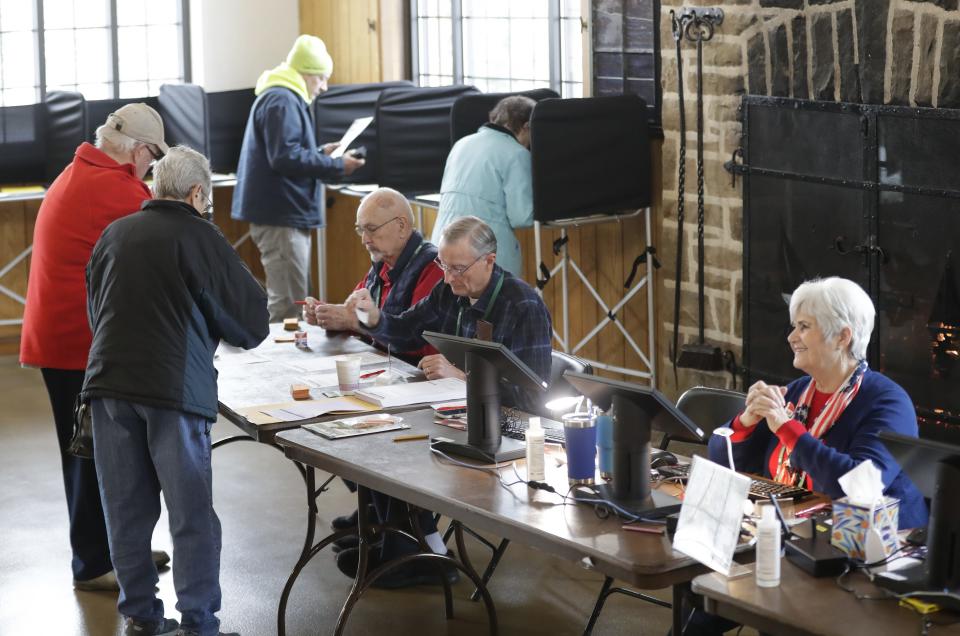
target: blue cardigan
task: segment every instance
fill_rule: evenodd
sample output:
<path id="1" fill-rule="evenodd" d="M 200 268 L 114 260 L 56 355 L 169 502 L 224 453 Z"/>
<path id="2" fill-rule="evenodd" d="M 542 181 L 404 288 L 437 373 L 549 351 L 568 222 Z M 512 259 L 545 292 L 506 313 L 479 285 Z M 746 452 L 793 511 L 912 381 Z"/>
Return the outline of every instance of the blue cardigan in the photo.
<path id="1" fill-rule="evenodd" d="M 868 369 L 865 374 L 859 392 L 832 427 L 820 441 L 807 432 L 800 436 L 791 455 L 791 465 L 810 474 L 813 481 L 813 489 L 835 499 L 844 496 L 837 479 L 867 458 L 881 470 L 886 495 L 900 499 L 899 524 L 901 529 L 927 526 L 928 510 L 921 494 L 901 469 L 878 437 L 878 433 L 883 430 L 916 437 L 918 429 L 914 406 L 905 391 L 886 376 Z M 733 444 L 734 461 L 737 470 L 771 477 L 769 469 L 769 459 L 780 439 L 760 421 L 749 438 Z M 711 436 L 708 447 L 710 460 L 727 466 L 725 441 L 718 436 Z M 795 404 L 810 381 L 809 375 L 788 384 L 785 400 Z"/>

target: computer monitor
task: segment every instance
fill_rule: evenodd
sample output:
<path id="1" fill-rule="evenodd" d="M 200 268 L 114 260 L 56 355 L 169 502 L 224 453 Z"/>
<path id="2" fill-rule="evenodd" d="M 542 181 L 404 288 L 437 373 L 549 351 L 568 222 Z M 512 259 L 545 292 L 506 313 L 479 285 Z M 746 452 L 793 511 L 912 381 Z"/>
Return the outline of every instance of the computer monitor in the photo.
<path id="1" fill-rule="evenodd" d="M 500 381 L 501 377 L 528 391 L 544 392 L 548 385 L 544 381 L 503 344 L 494 342 L 424 331 L 423 338 L 432 345 L 455 366 L 466 373 L 467 395 L 467 444 L 443 440 L 435 440 L 432 445 L 439 450 L 492 463 L 517 459 L 525 455 L 525 445 L 519 441 L 501 437 L 500 418 Z"/>
<path id="2" fill-rule="evenodd" d="M 611 484 L 602 484 L 595 487 L 601 496 L 636 515 L 649 518 L 668 515 L 679 510 L 681 502 L 675 497 L 650 488 L 650 447 L 652 429 L 672 435 L 682 434 L 702 441 L 706 434 L 661 393 L 650 387 L 567 370 L 563 375 L 570 384 L 604 410 L 614 409 L 613 432 L 613 478 Z"/>
<path id="3" fill-rule="evenodd" d="M 877 574 L 874 579 L 877 584 L 898 593 L 925 591 L 940 592 L 948 591 L 956 596 L 930 599 L 939 604 L 960 611 L 960 566 L 960 506 L 956 505 L 956 493 L 960 491 L 960 446 L 902 435 L 884 431 L 879 434 L 881 440 L 922 495 L 931 501 L 931 506 L 927 537 L 927 557 L 922 565 Z"/>

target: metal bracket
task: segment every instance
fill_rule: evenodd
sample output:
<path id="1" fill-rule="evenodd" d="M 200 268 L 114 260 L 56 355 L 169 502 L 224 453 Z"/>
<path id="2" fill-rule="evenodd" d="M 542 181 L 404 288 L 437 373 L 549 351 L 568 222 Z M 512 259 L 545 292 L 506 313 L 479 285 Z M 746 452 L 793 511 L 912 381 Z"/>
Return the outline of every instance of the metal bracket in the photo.
<path id="1" fill-rule="evenodd" d="M 695 42 L 699 40 L 705 42 L 711 40 L 717 28 L 723 23 L 724 13 L 720 7 L 682 7 L 679 14 L 675 17 L 673 31 L 675 39 L 679 38 L 681 32 L 688 41 Z"/>

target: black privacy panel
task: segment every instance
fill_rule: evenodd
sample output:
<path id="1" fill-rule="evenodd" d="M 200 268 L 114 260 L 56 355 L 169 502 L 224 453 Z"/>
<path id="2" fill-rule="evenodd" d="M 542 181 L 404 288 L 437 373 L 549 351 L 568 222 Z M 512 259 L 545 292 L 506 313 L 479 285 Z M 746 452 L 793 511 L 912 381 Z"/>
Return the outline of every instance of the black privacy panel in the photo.
<path id="1" fill-rule="evenodd" d="M 208 157 L 210 156 L 210 146 L 208 132 L 208 115 L 206 94 L 201 86 L 190 84 L 163 84 L 160 89 L 158 100 L 160 108 L 159 112 L 163 120 L 165 141 L 170 146 L 185 145 Z"/>
<path id="2" fill-rule="evenodd" d="M 41 183 L 45 178 L 45 112 L 42 104 L 20 106 L 9 106 L 0 108 L 0 183 Z"/>
<path id="3" fill-rule="evenodd" d="M 210 157 L 212 169 L 216 172 L 225 173 L 235 172 L 238 162 L 247 120 L 255 97 L 253 89 L 239 89 L 235 90 L 207 93 L 208 129 L 207 135 L 210 146 Z"/>
<path id="4" fill-rule="evenodd" d="M 85 99 L 81 93 L 62 91 L 51 91 L 46 94 L 45 108 L 47 132 L 46 136 L 45 181 L 50 184 L 73 159 L 77 147 L 86 140 L 88 125 L 86 117 Z"/>
<path id="5" fill-rule="evenodd" d="M 455 102 L 451 111 L 450 125 L 451 131 L 451 146 L 459 139 L 475 132 L 480 126 L 489 121 L 489 113 L 501 99 L 514 95 L 522 95 L 530 98 L 538 102 L 544 99 L 553 98 L 559 98 L 559 94 L 550 89 L 540 88 L 514 93 L 485 93 L 463 96 Z"/>
<path id="6" fill-rule="evenodd" d="M 551 99 L 540 102 L 534 109 L 531 121 L 531 149 L 534 216 L 537 221 L 546 222 L 603 214 L 631 211 L 648 206 L 651 201 L 651 167 L 646 105 L 641 98 L 631 95 L 574 99 Z"/>
<path id="7" fill-rule="evenodd" d="M 463 95 L 479 92 L 474 86 L 456 85 L 430 88 L 393 88 L 382 91 L 376 107 L 376 120 L 378 124 L 379 168 L 377 176 L 379 185 L 392 187 L 406 194 L 439 192 L 446 159 L 450 149 L 450 113 L 453 103 Z"/>
<path id="8" fill-rule="evenodd" d="M 380 95 L 387 88 L 410 88 L 414 85 L 407 80 L 378 83 L 335 85 L 314 100 L 313 111 L 317 140 L 319 145 L 339 141 L 355 119 L 375 115 L 375 108 Z M 344 183 L 364 184 L 377 183 L 377 170 L 379 151 L 377 137 L 378 123 L 376 118 L 352 144 L 352 148 L 366 147 L 366 164 L 351 175 L 340 179 Z"/>
<path id="9" fill-rule="evenodd" d="M 86 140 L 93 143 L 95 139 L 95 132 L 97 128 L 105 123 L 108 115 L 114 112 L 123 106 L 130 103 L 145 103 L 159 112 L 160 112 L 159 100 L 155 97 L 146 97 L 113 99 L 86 101 L 86 117 L 88 129 Z"/>

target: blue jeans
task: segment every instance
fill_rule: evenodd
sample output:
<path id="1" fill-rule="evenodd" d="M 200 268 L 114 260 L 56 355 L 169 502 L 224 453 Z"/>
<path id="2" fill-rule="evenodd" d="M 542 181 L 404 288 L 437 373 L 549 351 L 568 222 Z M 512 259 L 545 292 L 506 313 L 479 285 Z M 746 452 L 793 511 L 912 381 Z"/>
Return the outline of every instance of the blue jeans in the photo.
<path id="1" fill-rule="evenodd" d="M 160 514 L 160 494 L 162 490 L 167 507 L 174 554 L 173 576 L 183 628 L 197 631 L 203 636 L 219 633 L 219 621 L 215 615 L 221 604 L 219 577 L 221 542 L 221 525 L 212 505 L 212 488 L 210 422 L 202 417 L 178 411 L 144 406 L 122 400 L 104 398 L 91 400 L 95 455 L 112 559 L 120 587 L 118 609 L 122 615 L 141 621 L 156 622 L 164 617 L 163 602 L 154 594 L 159 575 L 151 559 L 151 538 Z"/>

